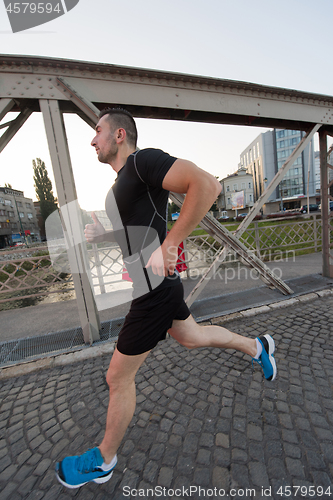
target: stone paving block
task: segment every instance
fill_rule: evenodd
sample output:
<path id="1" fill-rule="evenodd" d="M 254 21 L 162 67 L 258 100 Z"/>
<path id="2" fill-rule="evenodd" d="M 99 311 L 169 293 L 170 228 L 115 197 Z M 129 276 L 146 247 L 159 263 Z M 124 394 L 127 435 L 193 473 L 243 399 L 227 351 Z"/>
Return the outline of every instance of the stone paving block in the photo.
<path id="1" fill-rule="evenodd" d="M 230 474 L 228 469 L 221 467 L 217 466 L 213 468 L 212 475 L 212 486 L 215 488 L 221 489 L 227 491 L 229 490 L 230 478 Z"/>
<path id="2" fill-rule="evenodd" d="M 11 499 L 17 488 L 17 484 L 12 482 L 8 482 L 4 487 L 1 492 L 1 499 L 4 500 Z"/>
<path id="3" fill-rule="evenodd" d="M 325 492 L 329 487 L 330 489 L 330 495 L 326 495 L 330 497 L 332 493 L 332 489 L 333 485 L 332 480 L 328 475 L 326 472 L 320 471 L 312 471 L 311 475 L 312 475 L 313 480 L 313 484 L 323 486 Z"/>
<path id="4" fill-rule="evenodd" d="M 185 453 L 192 454 L 196 454 L 198 449 L 199 439 L 197 435 L 193 433 L 189 433 L 185 436 L 183 444 L 183 452 Z"/>
<path id="5" fill-rule="evenodd" d="M 176 467 L 180 474 L 188 475 L 191 474 L 194 469 L 195 465 L 194 461 L 192 457 L 180 455 L 177 461 Z"/>
<path id="6" fill-rule="evenodd" d="M 199 445 L 201 446 L 210 448 L 211 447 L 214 445 L 214 435 L 210 433 L 205 433 L 205 432 L 201 434 L 199 441 Z"/>
<path id="7" fill-rule="evenodd" d="M 157 484 L 168 488 L 172 485 L 171 484 L 173 476 L 173 469 L 168 467 L 162 467 L 160 470 L 158 477 Z"/>
<path id="8" fill-rule="evenodd" d="M 38 478 L 32 475 L 31 475 L 22 481 L 24 482 L 19 482 L 19 487 L 18 485 L 17 491 L 18 493 L 25 497 L 33 490 L 36 482 Z"/>
<path id="9" fill-rule="evenodd" d="M 11 465 L 11 460 L 7 453 L 6 455 L 2 456 L 4 457 L 0 460 L 0 473 L 9 466 Z"/>
<path id="10" fill-rule="evenodd" d="M 18 468 L 16 465 L 12 464 L 9 464 L 1 473 L 1 480 L 5 483 L 11 479 L 14 475 L 17 472 Z"/>
<path id="11" fill-rule="evenodd" d="M 62 489 L 62 486 L 59 484 L 53 484 L 51 488 L 49 489 L 45 495 L 44 494 L 43 500 L 56 500 L 59 498 L 59 494 Z"/>
<path id="12" fill-rule="evenodd" d="M 156 461 L 161 459 L 164 453 L 165 449 L 165 445 L 161 443 L 157 444 L 154 444 L 152 447 L 150 451 L 149 458 L 153 459 L 151 460 L 156 460 Z"/>
<path id="13" fill-rule="evenodd" d="M 196 467 L 193 478 L 194 482 L 194 484 L 198 484 L 202 487 L 209 487 L 211 484 L 211 476 L 210 469 L 206 467 Z"/>
<path id="14" fill-rule="evenodd" d="M 145 454 L 141 452 L 135 452 L 132 456 L 129 463 L 129 467 L 133 470 L 139 471 L 142 470 L 142 466 L 145 461 Z"/>
<path id="15" fill-rule="evenodd" d="M 288 471 L 290 475 L 296 478 L 305 478 L 304 466 L 301 460 L 287 457 L 286 460 L 286 464 Z"/>
<path id="16" fill-rule="evenodd" d="M 170 448 L 167 448 L 163 456 L 162 460 L 162 464 L 165 465 L 171 466 L 173 467 L 176 462 L 178 458 L 179 452 L 178 450 L 172 447 L 168 447 Z"/>
<path id="17" fill-rule="evenodd" d="M 267 472 L 266 465 L 260 462 L 250 462 L 249 464 L 249 468 L 250 476 L 252 480 L 254 485 L 258 487 L 262 487 L 266 488 L 270 486 L 269 478 Z"/>
<path id="18" fill-rule="evenodd" d="M 197 463 L 201 465 L 210 465 L 211 457 L 211 452 L 205 449 L 199 449 L 196 460 Z"/>
<path id="19" fill-rule="evenodd" d="M 41 460 L 42 457 L 43 456 L 38 453 L 33 453 L 30 458 L 27 460 L 27 464 L 34 466 Z"/>
<path id="20" fill-rule="evenodd" d="M 251 440 L 262 441 L 263 439 L 262 429 L 258 426 L 257 425 L 249 424 L 247 428 L 247 438 Z"/>
<path id="21" fill-rule="evenodd" d="M 232 463 L 230 469 L 230 480 L 233 487 L 238 489 L 247 488 L 251 486 L 249 475 L 249 471 L 248 467 L 242 464 L 234 463 Z"/>
<path id="22" fill-rule="evenodd" d="M 152 483 L 155 481 L 159 471 L 159 466 L 157 462 L 156 461 L 150 460 L 146 465 L 143 471 L 143 477 L 148 483 Z"/>

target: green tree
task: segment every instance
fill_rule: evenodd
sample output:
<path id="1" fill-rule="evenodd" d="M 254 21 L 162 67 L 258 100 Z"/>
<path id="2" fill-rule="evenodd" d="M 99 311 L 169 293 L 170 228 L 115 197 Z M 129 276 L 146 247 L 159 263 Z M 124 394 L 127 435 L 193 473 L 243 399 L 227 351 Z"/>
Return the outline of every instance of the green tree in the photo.
<path id="1" fill-rule="evenodd" d="M 41 215 L 44 221 L 44 223 L 48 216 L 58 208 L 57 203 L 57 199 L 53 196 L 52 184 L 47 172 L 45 164 L 40 158 L 35 159 L 37 160 L 32 160 L 33 165 L 34 177 L 33 175 L 36 195 L 39 202 L 40 209 Z"/>

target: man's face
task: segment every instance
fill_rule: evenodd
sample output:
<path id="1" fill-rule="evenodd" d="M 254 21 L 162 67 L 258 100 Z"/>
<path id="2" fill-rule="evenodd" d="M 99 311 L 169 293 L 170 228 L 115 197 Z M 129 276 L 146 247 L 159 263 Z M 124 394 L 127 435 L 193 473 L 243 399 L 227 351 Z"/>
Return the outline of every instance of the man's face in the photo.
<path id="1" fill-rule="evenodd" d="M 97 124 L 95 128 L 96 132 L 95 136 L 91 142 L 91 144 L 95 149 L 97 153 L 99 161 L 103 163 L 107 163 L 111 164 L 117 155 L 118 151 L 118 146 L 115 137 L 117 131 L 112 129 L 112 125 L 106 115 L 104 115 Z"/>

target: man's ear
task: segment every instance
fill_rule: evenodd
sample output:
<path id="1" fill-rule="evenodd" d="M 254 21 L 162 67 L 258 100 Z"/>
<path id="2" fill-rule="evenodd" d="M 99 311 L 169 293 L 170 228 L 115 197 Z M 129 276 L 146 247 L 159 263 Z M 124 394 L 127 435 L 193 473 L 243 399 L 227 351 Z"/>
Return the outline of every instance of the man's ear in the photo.
<path id="1" fill-rule="evenodd" d="M 116 141 L 118 144 L 124 141 L 126 137 L 126 130 L 122 128 L 119 128 L 116 132 Z"/>

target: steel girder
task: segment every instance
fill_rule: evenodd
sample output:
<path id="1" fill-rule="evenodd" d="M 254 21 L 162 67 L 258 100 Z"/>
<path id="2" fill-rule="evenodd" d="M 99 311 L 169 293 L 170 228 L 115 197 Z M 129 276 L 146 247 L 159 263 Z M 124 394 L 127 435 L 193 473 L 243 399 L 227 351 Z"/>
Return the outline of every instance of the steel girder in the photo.
<path id="1" fill-rule="evenodd" d="M 22 99 L 35 100 L 38 109 L 38 99 L 58 99 L 62 110 L 76 112 L 76 108 L 69 97 L 62 92 L 61 85 L 62 78 L 88 101 L 99 109 L 103 108 L 106 104 L 126 106 L 135 116 L 216 123 L 288 128 L 307 130 L 314 124 L 319 123 L 333 130 L 333 97 L 322 95 L 249 83 L 175 73 L 86 62 L 41 57 L 21 56 L 0 56 L 0 97 L 15 100 L 18 107 Z"/>
<path id="2" fill-rule="evenodd" d="M 0 102 L 0 122 L 6 114 L 12 109 L 15 104 L 15 101 L 12 99 L 1 97 Z"/>
<path id="3" fill-rule="evenodd" d="M 0 153 L 6 146 L 15 135 L 22 126 L 33 112 L 30 108 L 24 108 L 20 114 L 13 120 L 4 125 L 8 125 L 7 129 L 0 138 Z"/>

